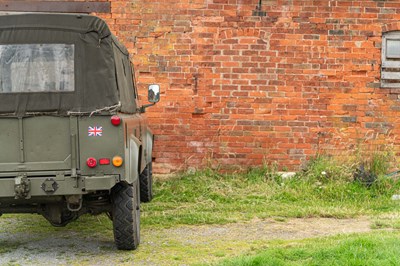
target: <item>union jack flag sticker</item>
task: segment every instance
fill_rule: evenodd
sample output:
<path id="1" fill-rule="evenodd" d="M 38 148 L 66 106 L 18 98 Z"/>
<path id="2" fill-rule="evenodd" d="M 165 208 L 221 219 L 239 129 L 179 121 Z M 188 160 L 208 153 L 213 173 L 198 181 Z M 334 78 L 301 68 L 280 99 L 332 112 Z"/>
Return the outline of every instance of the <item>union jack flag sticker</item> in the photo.
<path id="1" fill-rule="evenodd" d="M 95 126 L 93 127 L 89 126 L 88 129 L 88 136 L 91 137 L 102 136 L 103 130 L 101 126 L 99 127 Z"/>

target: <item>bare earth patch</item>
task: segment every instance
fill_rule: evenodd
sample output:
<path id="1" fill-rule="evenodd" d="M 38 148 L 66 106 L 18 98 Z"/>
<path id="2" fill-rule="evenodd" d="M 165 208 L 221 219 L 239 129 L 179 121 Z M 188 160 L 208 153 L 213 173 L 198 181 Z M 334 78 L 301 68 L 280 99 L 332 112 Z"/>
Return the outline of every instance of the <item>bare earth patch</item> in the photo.
<path id="1" fill-rule="evenodd" d="M 226 241 L 234 241 L 238 239 L 252 241 L 281 239 L 285 240 L 292 239 L 301 239 L 315 237 L 332 235 L 344 233 L 356 233 L 367 232 L 371 230 L 369 220 L 365 218 L 353 219 L 310 218 L 305 219 L 291 219 L 279 221 L 270 219 L 266 220 L 253 220 L 249 222 L 222 225 L 183 226 L 173 229 L 163 230 L 169 235 L 175 239 L 181 239 L 181 241 L 196 241 L 196 239 L 201 239 L 209 241 L 215 241 L 223 239 Z"/>
<path id="2" fill-rule="evenodd" d="M 237 256 L 245 252 L 262 248 L 267 248 L 271 240 L 291 240 L 326 236 L 338 234 L 361 233 L 371 231 L 371 223 L 368 218 L 346 219 L 317 218 L 297 219 L 278 219 L 254 220 L 247 222 L 223 225 L 180 226 L 167 229 L 143 229 L 141 233 L 142 237 L 139 249 L 133 252 L 117 251 L 114 246 L 111 231 L 111 223 L 103 225 L 104 232 L 99 232 L 94 234 L 66 228 L 48 233 L 44 225 L 42 233 L 35 229 L 34 232 L 24 231 L 20 221 L 13 221 L 12 217 L 0 218 L 0 265 L 8 264 L 37 265 L 115 265 L 154 265 L 185 265 L 214 262 L 227 257 Z"/>

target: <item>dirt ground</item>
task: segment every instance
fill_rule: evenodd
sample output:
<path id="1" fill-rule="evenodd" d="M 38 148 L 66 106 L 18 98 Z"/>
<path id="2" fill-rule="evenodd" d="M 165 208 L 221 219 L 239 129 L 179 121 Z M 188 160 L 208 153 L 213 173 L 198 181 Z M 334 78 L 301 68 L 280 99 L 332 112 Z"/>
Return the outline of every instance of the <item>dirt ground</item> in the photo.
<path id="1" fill-rule="evenodd" d="M 300 239 L 346 233 L 357 233 L 370 231 L 370 223 L 366 218 L 356 219 L 341 219 L 319 218 L 309 218 L 307 219 L 292 219 L 280 221 L 272 220 L 254 220 L 249 222 L 225 225 L 199 226 L 187 226 L 166 230 L 167 234 L 173 236 L 173 238 L 182 241 L 197 241 L 201 239 L 211 241 L 223 239 L 226 241 L 232 241 L 238 239 L 252 241 L 269 240 L 280 239 L 284 240 L 293 239 Z"/>
<path id="2" fill-rule="evenodd" d="M 111 224 L 107 224 L 98 233 L 83 232 L 79 230 L 66 228 L 47 233 L 46 226 L 39 230 L 26 230 L 19 220 L 13 220 L 13 217 L 0 218 L 0 265 L 188 265 L 202 263 L 206 264 L 268 246 L 268 242 L 272 240 L 291 240 L 318 237 L 331 235 L 367 232 L 371 230 L 371 223 L 367 218 L 347 219 L 314 218 L 304 219 L 281 219 L 253 220 L 249 222 L 221 225 L 182 226 L 166 229 L 142 229 L 141 234 L 141 244 L 138 250 L 131 252 L 116 251 L 113 241 Z"/>

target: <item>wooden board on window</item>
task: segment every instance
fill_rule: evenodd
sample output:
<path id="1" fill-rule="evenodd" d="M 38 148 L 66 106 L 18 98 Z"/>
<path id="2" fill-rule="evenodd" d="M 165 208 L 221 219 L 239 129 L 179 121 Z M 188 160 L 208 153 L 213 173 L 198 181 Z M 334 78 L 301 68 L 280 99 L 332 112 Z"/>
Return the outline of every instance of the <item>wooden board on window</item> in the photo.
<path id="1" fill-rule="evenodd" d="M 111 9 L 110 2 L 99 1 L 85 2 L 56 1 L 0 1 L 0 11 L 5 11 L 28 12 L 50 12 L 73 13 L 90 13 L 94 12 L 99 13 L 110 13 Z"/>
<path id="2" fill-rule="evenodd" d="M 400 80 L 400 72 L 388 72 L 382 71 L 381 78 L 387 80 Z"/>

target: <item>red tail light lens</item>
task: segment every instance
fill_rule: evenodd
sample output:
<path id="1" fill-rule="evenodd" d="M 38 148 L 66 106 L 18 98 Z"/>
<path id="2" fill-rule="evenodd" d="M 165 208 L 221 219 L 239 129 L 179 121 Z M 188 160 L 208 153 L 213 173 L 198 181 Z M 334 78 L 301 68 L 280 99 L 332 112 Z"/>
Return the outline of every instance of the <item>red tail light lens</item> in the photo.
<path id="1" fill-rule="evenodd" d="M 110 165 L 111 160 L 107 158 L 102 158 L 100 159 L 99 160 L 99 164 L 102 165 Z"/>
<path id="2" fill-rule="evenodd" d="M 91 157 L 89 157 L 86 162 L 87 162 L 87 166 L 91 168 L 93 168 L 97 166 L 97 160 L 95 158 Z"/>
<path id="3" fill-rule="evenodd" d="M 111 117 L 111 123 L 115 126 L 117 126 L 121 124 L 121 118 L 119 116 L 115 115 Z"/>

